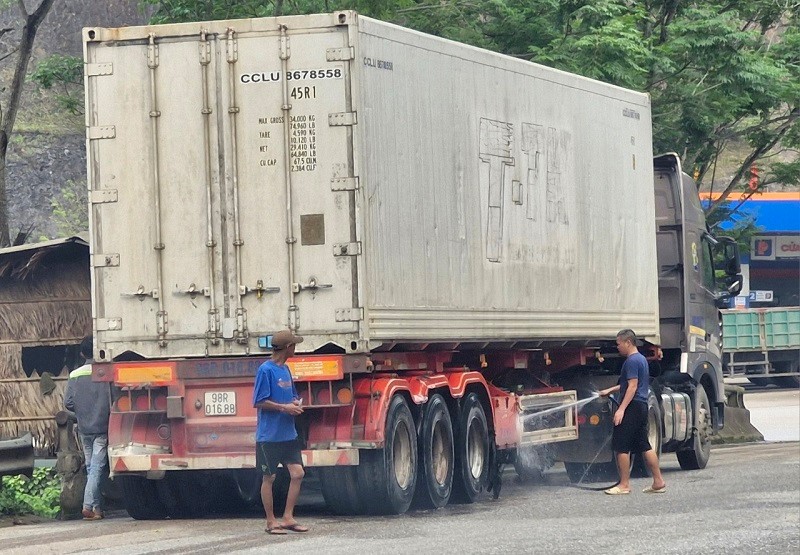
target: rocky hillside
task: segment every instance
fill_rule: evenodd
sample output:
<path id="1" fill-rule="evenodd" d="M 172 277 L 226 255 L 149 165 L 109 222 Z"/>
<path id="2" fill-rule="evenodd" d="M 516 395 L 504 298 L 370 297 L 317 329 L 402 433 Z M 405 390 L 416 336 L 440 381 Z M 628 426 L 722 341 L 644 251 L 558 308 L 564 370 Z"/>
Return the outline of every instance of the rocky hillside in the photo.
<path id="1" fill-rule="evenodd" d="M 54 102 L 54 94 L 38 90 L 35 84 L 28 82 L 26 86 L 8 156 L 8 184 L 10 227 L 12 237 L 20 230 L 31 230 L 31 239 L 57 237 L 58 231 L 52 216 L 52 201 L 56 199 L 69 181 L 85 182 L 85 148 L 82 115 L 73 116 L 63 113 Z M 54 53 L 82 56 L 81 28 L 87 26 L 104 26 L 111 27 L 144 24 L 147 16 L 139 9 L 138 0 L 57 0 L 38 34 L 33 58 L 28 71 L 35 69 L 37 61 Z M 0 1 L 0 29 L 13 29 L 0 39 L 0 58 L 12 50 L 21 28 L 16 2 Z M 5 108 L 5 88 L 11 79 L 16 58 L 12 55 L 0 62 L 0 93 Z M 28 0 L 29 9 L 34 3 Z"/>

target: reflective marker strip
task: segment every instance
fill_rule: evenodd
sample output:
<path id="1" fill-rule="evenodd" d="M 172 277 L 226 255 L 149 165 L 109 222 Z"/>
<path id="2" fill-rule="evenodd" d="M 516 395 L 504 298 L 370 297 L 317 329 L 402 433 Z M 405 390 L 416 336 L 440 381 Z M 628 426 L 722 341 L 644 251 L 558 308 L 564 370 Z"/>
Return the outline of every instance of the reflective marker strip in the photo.
<path id="1" fill-rule="evenodd" d="M 84 365 L 72 371 L 69 375 L 69 379 L 76 379 L 80 377 L 87 376 L 91 376 L 92 370 L 90 365 Z"/>
<path id="2" fill-rule="evenodd" d="M 175 378 L 175 370 L 174 365 L 157 366 L 135 365 L 117 365 L 115 382 L 125 384 L 140 384 L 151 383 L 172 382 Z"/>

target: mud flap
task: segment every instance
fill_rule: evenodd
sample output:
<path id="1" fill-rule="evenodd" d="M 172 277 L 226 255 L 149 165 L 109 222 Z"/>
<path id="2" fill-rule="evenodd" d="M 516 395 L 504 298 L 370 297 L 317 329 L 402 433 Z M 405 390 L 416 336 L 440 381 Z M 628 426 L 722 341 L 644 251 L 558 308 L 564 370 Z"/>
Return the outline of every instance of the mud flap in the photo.
<path id="1" fill-rule="evenodd" d="M 499 452 L 496 445 L 494 433 L 490 438 L 489 469 L 489 473 L 487 483 L 487 491 L 492 493 L 494 499 L 498 499 L 502 488 L 502 476 L 505 464 L 509 462 L 510 457 L 508 452 Z"/>
<path id="2" fill-rule="evenodd" d="M 713 404 L 713 410 L 714 411 L 713 418 L 713 429 L 715 433 L 720 431 L 724 428 L 725 412 L 725 402 L 718 402 Z"/>

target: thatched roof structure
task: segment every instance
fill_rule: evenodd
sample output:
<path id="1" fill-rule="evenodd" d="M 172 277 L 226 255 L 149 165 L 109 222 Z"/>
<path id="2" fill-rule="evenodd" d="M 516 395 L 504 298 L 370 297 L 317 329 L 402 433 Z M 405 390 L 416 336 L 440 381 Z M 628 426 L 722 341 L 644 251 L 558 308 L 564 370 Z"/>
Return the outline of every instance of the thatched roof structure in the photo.
<path id="1" fill-rule="evenodd" d="M 39 456 L 54 454 L 56 429 L 53 417 L 62 407 L 65 384 L 69 371 L 82 362 L 78 355 L 78 346 L 82 338 L 91 333 L 91 315 L 89 249 L 87 241 L 79 236 L 0 249 L 0 437 L 16 437 L 29 430 L 33 435 Z M 54 376 L 55 388 L 51 385 L 40 390 L 40 377 L 45 374 Z"/>

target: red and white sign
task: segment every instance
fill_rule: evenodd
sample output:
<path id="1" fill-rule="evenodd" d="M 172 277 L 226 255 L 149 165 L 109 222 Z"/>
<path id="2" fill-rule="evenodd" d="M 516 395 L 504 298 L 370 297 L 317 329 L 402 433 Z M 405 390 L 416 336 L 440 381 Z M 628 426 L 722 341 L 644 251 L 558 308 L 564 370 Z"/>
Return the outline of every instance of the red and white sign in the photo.
<path id="1" fill-rule="evenodd" d="M 771 260 L 791 258 L 800 258 L 800 236 L 760 236 L 752 238 L 751 259 L 756 260 Z"/>

